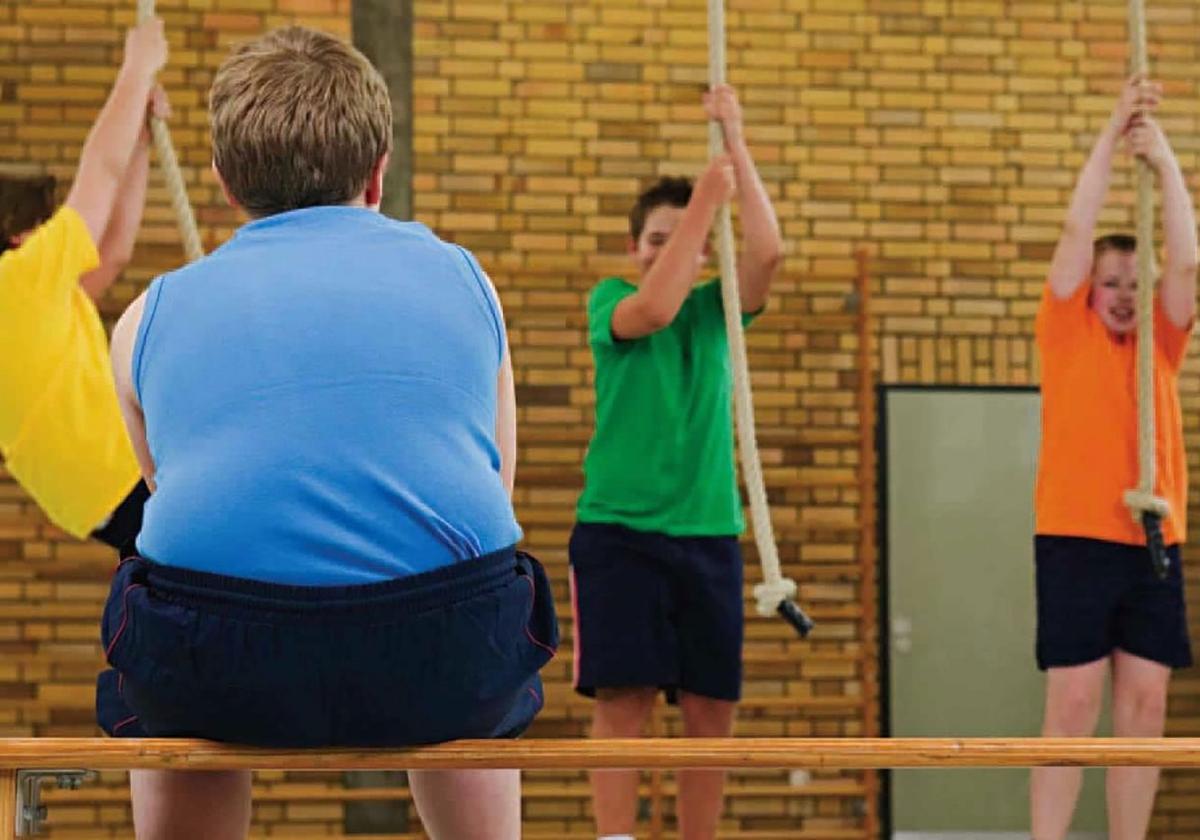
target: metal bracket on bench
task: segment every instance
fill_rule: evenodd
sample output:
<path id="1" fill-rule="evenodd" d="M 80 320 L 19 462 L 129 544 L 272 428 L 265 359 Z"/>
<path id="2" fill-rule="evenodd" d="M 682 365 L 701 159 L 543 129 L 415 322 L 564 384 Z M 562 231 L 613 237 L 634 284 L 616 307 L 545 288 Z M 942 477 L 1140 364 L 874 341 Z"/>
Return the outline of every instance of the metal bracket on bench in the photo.
<path id="1" fill-rule="evenodd" d="M 27 837 L 39 834 L 47 814 L 46 806 L 40 802 L 40 794 L 43 783 L 51 779 L 59 789 L 77 790 L 86 781 L 93 781 L 97 776 L 95 771 L 76 769 L 61 769 L 57 770 L 22 770 L 17 772 L 16 837 Z"/>

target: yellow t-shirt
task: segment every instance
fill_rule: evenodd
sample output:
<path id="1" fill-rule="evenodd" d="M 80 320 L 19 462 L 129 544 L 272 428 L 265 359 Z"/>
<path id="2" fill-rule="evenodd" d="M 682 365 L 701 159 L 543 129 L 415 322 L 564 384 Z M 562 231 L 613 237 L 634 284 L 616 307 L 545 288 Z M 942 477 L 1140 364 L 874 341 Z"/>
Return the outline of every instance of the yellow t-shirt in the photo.
<path id="1" fill-rule="evenodd" d="M 0 254 L 0 448 L 8 470 L 56 524 L 76 537 L 85 537 L 112 512 L 137 482 L 140 472 L 119 410 L 104 328 L 93 302 L 78 284 L 81 275 L 99 265 L 98 253 L 83 219 L 72 209 L 64 206 L 20 246 Z"/>

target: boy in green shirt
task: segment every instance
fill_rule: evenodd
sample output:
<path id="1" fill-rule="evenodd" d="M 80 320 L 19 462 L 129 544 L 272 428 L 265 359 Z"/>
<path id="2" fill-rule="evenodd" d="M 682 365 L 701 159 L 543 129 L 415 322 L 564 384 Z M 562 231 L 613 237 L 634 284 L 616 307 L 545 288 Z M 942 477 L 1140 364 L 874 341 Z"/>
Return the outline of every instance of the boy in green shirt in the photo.
<path id="1" fill-rule="evenodd" d="M 745 527 L 734 467 L 730 369 L 719 280 L 696 284 L 708 256 L 709 232 L 720 206 L 737 192 L 743 233 L 737 281 L 744 322 L 764 307 L 770 282 L 783 255 L 776 216 L 743 137 L 740 105 L 731 87 L 721 85 L 705 95 L 706 113 L 722 125 L 727 153 L 711 162 L 693 187 L 686 178 L 663 178 L 639 197 L 630 215 L 630 251 L 639 279 L 608 278 L 597 285 L 588 303 L 589 339 L 595 361 L 596 425 L 584 465 L 585 483 L 570 544 L 572 597 L 575 614 L 575 686 L 583 694 L 596 697 L 593 737 L 641 737 L 660 688 L 680 707 L 688 737 L 730 736 L 741 683 L 742 563 L 737 537 Z M 722 771 L 680 771 L 677 811 L 683 840 L 714 838 L 722 807 Z M 598 832 L 602 838 L 631 838 L 636 818 L 637 772 L 605 770 L 591 773 Z"/>

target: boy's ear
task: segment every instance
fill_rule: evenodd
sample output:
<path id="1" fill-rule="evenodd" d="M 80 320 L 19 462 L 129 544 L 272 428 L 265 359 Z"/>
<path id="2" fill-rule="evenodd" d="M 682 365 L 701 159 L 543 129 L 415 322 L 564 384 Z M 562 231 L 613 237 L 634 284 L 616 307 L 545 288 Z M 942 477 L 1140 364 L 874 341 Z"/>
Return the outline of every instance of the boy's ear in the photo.
<path id="1" fill-rule="evenodd" d="M 211 164 L 211 170 L 222 192 L 224 198 L 229 206 L 238 210 L 244 210 L 230 192 L 227 185 L 218 169 L 214 160 Z"/>
<path id="2" fill-rule="evenodd" d="M 378 210 L 382 202 L 384 177 L 390 160 L 390 153 L 385 153 L 376 163 L 368 180 L 363 198 L 365 205 L 371 209 Z"/>

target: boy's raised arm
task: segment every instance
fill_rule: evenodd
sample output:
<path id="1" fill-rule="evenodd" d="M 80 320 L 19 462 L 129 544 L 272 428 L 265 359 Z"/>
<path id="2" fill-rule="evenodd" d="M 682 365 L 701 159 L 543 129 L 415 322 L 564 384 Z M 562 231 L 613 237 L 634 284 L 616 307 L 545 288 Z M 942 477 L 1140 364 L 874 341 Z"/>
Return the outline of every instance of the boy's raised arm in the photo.
<path id="1" fill-rule="evenodd" d="M 698 263 L 703 257 L 712 223 L 720 206 L 732 196 L 735 188 L 733 168 L 728 158 L 723 156 L 713 159 L 697 181 L 681 218 L 652 265 L 640 282 L 638 291 L 618 303 L 613 312 L 611 326 L 613 337 L 624 340 L 636 339 L 663 329 L 671 323 L 691 291 Z"/>
<path id="2" fill-rule="evenodd" d="M 768 194 L 745 141 L 741 108 L 733 88 L 728 85 L 720 85 L 705 94 L 704 103 L 709 117 L 721 123 L 725 140 L 725 146 L 735 172 L 742 233 L 742 245 L 738 260 L 739 292 L 743 312 L 757 312 L 765 306 L 771 282 L 783 258 L 783 243 L 777 218 Z"/>
<path id="3" fill-rule="evenodd" d="M 1135 121 L 1129 133 L 1130 152 L 1145 159 L 1157 174 L 1162 192 L 1162 207 L 1165 248 L 1165 264 L 1162 271 L 1159 293 L 1165 313 L 1174 326 L 1185 328 L 1192 322 L 1196 308 L 1197 264 L 1197 235 L 1194 209 L 1180 165 L 1162 129 L 1154 119 L 1148 117 Z"/>
<path id="4" fill-rule="evenodd" d="M 161 19 L 152 18 L 127 32 L 125 56 L 112 90 L 85 142 L 76 176 L 65 203 L 79 213 L 97 244 L 103 240 L 120 189 L 130 165 L 145 118 L 147 102 L 154 86 L 154 77 L 167 60 L 167 47 Z"/>
<path id="5" fill-rule="evenodd" d="M 1068 299 L 1088 277 L 1092 266 L 1094 231 L 1109 185 L 1112 164 L 1119 142 L 1136 113 L 1151 109 L 1157 105 L 1160 87 L 1136 75 L 1125 84 L 1109 121 L 1099 135 L 1079 176 L 1066 217 L 1063 229 L 1053 255 L 1047 280 L 1056 298 Z"/>
<path id="6" fill-rule="evenodd" d="M 81 277 L 80 284 L 93 300 L 99 300 L 131 260 L 134 246 L 143 215 L 150 163 L 150 136 L 148 127 L 144 122 L 115 199 L 107 226 L 98 246 L 101 266 Z M 170 113 L 165 92 L 159 85 L 153 89 L 148 105 L 148 113 L 165 120 Z"/>

